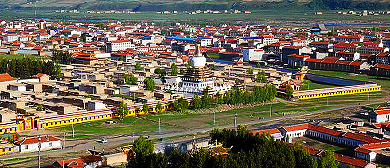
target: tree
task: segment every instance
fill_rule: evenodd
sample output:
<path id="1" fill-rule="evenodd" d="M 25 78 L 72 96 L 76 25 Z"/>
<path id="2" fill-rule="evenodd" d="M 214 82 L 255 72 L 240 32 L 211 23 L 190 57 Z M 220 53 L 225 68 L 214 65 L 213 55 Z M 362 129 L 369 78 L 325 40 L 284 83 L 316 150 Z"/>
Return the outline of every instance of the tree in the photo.
<path id="1" fill-rule="evenodd" d="M 188 104 L 187 100 L 184 99 L 184 98 L 180 98 L 176 100 L 173 103 L 173 110 L 179 113 L 183 113 L 187 110 L 188 106 Z"/>
<path id="2" fill-rule="evenodd" d="M 171 67 L 171 75 L 173 76 L 177 76 L 178 74 L 178 68 L 176 64 L 172 64 Z"/>
<path id="3" fill-rule="evenodd" d="M 43 108 L 41 104 L 38 104 L 37 108 L 35 109 L 38 111 L 43 111 Z"/>
<path id="4" fill-rule="evenodd" d="M 126 84 L 129 85 L 136 85 L 138 80 L 139 79 L 132 74 L 128 75 L 129 74 L 124 74 L 124 79 Z"/>
<path id="5" fill-rule="evenodd" d="M 155 83 L 153 79 L 154 78 L 147 78 L 144 80 L 145 88 L 145 89 L 150 91 L 154 91 L 155 87 Z"/>
<path id="6" fill-rule="evenodd" d="M 149 107 L 145 102 L 142 107 L 142 113 L 143 111 L 146 115 L 149 111 Z"/>
<path id="7" fill-rule="evenodd" d="M 129 111 L 127 103 L 121 102 L 119 107 L 116 111 L 116 113 L 120 118 L 121 120 L 126 116 L 128 115 Z"/>
<path id="8" fill-rule="evenodd" d="M 199 97 L 198 95 L 195 95 L 193 99 L 193 108 L 196 109 L 201 109 L 202 107 L 202 101 Z"/>
<path id="9" fill-rule="evenodd" d="M 157 113 L 161 113 L 163 110 L 162 105 L 159 101 L 156 106 L 156 111 Z"/>
<path id="10" fill-rule="evenodd" d="M 136 63 L 135 68 L 136 71 L 138 71 L 142 70 L 142 67 L 140 63 Z"/>
<path id="11" fill-rule="evenodd" d="M 294 91 L 294 90 L 291 85 L 287 85 L 286 90 L 286 95 L 288 99 L 292 98 Z"/>
<path id="12" fill-rule="evenodd" d="M 261 63 L 259 61 L 256 65 L 256 68 L 261 68 Z"/>
<path id="13" fill-rule="evenodd" d="M 164 69 L 160 69 L 160 67 L 159 67 L 155 69 L 154 72 L 154 73 L 159 75 L 161 77 L 159 78 L 166 76 L 166 70 Z"/>
<path id="14" fill-rule="evenodd" d="M 254 70 L 252 69 L 248 69 L 248 74 L 253 74 L 254 72 Z"/>
<path id="15" fill-rule="evenodd" d="M 336 168 L 338 167 L 338 163 L 335 157 L 335 154 L 331 151 L 327 151 L 319 160 L 318 168 Z"/>
<path id="16" fill-rule="evenodd" d="M 262 83 L 266 83 L 267 81 L 266 75 L 264 70 L 260 71 L 260 72 L 256 74 L 256 81 Z"/>
<path id="17" fill-rule="evenodd" d="M 152 141 L 148 139 L 141 135 L 141 136 L 137 138 L 134 142 L 133 147 L 134 151 L 134 155 L 131 157 L 130 162 L 131 167 L 145 167 L 145 165 L 149 165 L 153 164 L 151 162 L 154 157 L 150 157 L 154 155 L 154 145 Z"/>

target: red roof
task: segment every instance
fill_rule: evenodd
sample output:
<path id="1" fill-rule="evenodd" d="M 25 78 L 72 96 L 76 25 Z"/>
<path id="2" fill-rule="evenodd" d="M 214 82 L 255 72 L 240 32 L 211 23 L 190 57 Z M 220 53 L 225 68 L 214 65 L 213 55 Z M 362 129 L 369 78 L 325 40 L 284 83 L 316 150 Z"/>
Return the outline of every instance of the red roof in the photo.
<path id="1" fill-rule="evenodd" d="M 289 132 L 292 131 L 304 130 L 309 128 L 309 124 L 306 123 L 306 124 L 295 125 L 284 127 L 285 130 Z"/>
<path id="2" fill-rule="evenodd" d="M 347 164 L 358 167 L 366 167 L 369 163 L 370 165 L 370 162 L 363 160 L 352 157 L 342 155 L 338 154 L 335 154 L 336 159 L 337 161 L 342 163 Z"/>
<path id="3" fill-rule="evenodd" d="M 279 133 L 281 132 L 277 129 L 273 128 L 274 129 L 261 130 L 253 132 L 253 134 L 255 134 L 259 133 L 260 135 L 266 133 L 264 134 L 269 134 L 270 135 Z"/>
<path id="4" fill-rule="evenodd" d="M 335 63 L 341 58 L 337 57 L 325 57 L 322 62 L 323 63 Z"/>
<path id="5" fill-rule="evenodd" d="M 335 63 L 345 65 L 349 65 L 352 61 L 338 61 Z"/>
<path id="6" fill-rule="evenodd" d="M 308 55 L 302 55 L 292 54 L 288 56 L 290 56 L 291 57 L 302 58 L 311 57 Z"/>
<path id="7" fill-rule="evenodd" d="M 354 61 L 350 63 L 350 65 L 355 66 L 359 66 L 363 64 L 363 62 L 360 62 Z"/>
<path id="8" fill-rule="evenodd" d="M 62 168 L 65 164 L 66 166 L 64 167 L 73 168 L 82 168 L 87 164 L 95 162 L 98 162 L 103 160 L 100 156 L 90 155 L 92 156 L 88 156 L 76 158 L 72 159 L 62 160 L 57 161 L 57 162 Z"/>
<path id="9" fill-rule="evenodd" d="M 385 69 L 389 69 L 390 71 L 390 65 L 381 64 L 377 64 L 373 67 L 376 68 Z"/>
<path id="10" fill-rule="evenodd" d="M 326 41 L 315 41 L 310 44 L 315 45 L 327 45 L 331 43 L 327 41 Z"/>
<path id="11" fill-rule="evenodd" d="M 347 132 L 344 136 L 344 137 L 355 140 L 362 142 L 369 143 L 377 143 L 382 141 L 374 138 L 373 137 L 373 136 L 365 134 L 357 133 Z"/>
<path id="12" fill-rule="evenodd" d="M 330 135 L 337 136 L 341 136 L 345 133 L 340 131 L 339 131 L 332 129 L 331 129 L 324 127 L 310 124 L 309 127 L 309 129 L 314 131 Z"/>
<path id="13" fill-rule="evenodd" d="M 320 62 L 323 60 L 321 59 L 313 59 L 309 58 L 304 61 L 306 62 Z"/>
<path id="14" fill-rule="evenodd" d="M 0 74 L 0 82 L 12 81 L 16 80 L 18 80 L 12 77 L 7 73 L 2 73 L 4 74 Z"/>
<path id="15" fill-rule="evenodd" d="M 379 110 L 375 110 L 375 113 L 378 115 L 389 114 L 390 113 L 390 109 L 381 109 Z"/>
<path id="16" fill-rule="evenodd" d="M 35 144 L 39 142 L 38 137 L 33 137 L 35 138 L 29 138 L 25 139 L 15 142 L 16 145 L 33 144 Z M 56 141 L 57 141 L 61 140 L 53 136 L 42 136 L 41 139 L 40 143 L 41 142 L 45 142 Z"/>

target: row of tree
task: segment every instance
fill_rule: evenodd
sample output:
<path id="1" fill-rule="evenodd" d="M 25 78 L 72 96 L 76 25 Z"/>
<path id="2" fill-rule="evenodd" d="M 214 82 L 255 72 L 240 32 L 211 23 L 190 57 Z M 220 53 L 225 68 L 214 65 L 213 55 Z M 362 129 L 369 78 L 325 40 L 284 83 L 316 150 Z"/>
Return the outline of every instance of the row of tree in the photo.
<path id="1" fill-rule="evenodd" d="M 20 59 L 0 59 L 0 73 L 8 73 L 13 77 L 24 79 L 30 78 L 34 75 L 41 73 L 46 74 L 52 77 L 53 78 L 61 78 L 61 68 L 59 64 L 57 64 L 53 61 L 34 59 L 27 57 L 26 58 Z"/>
<path id="2" fill-rule="evenodd" d="M 160 153 L 154 153 L 154 146 L 152 142 L 146 138 L 141 136 L 134 143 L 134 155 L 132 155 L 127 167 L 132 167 L 136 168 L 140 167 L 147 168 L 201 168 L 205 167 L 210 168 L 232 168 L 265 167 L 274 167 L 299 168 L 303 167 L 308 168 L 335 168 L 339 165 L 335 158 L 334 153 L 330 152 L 326 152 L 323 156 L 318 159 L 313 158 L 301 145 L 291 145 L 282 141 L 274 141 L 272 137 L 268 135 L 254 135 L 244 127 L 239 126 L 237 130 L 224 129 L 222 130 L 216 129 L 211 132 L 210 135 L 212 139 L 211 143 L 217 142 L 222 143 L 223 147 L 228 149 L 231 148 L 227 155 L 218 156 L 209 150 L 200 150 L 189 153 L 184 153 L 174 150 L 171 152 L 164 155 Z"/>

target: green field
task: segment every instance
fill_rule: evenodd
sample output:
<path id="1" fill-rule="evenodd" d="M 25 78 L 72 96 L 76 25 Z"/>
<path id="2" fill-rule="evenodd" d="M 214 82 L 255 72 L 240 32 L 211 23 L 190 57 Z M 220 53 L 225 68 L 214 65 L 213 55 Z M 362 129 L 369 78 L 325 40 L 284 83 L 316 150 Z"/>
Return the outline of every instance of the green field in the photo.
<path id="1" fill-rule="evenodd" d="M 371 76 L 361 75 L 356 76 L 354 75 L 348 75 L 348 73 L 346 72 L 332 71 L 314 70 L 310 70 L 310 73 L 313 74 L 327 76 L 342 78 L 347 79 L 362 81 L 367 82 L 374 82 L 382 86 L 382 88 L 388 89 L 389 87 L 390 89 L 390 78 L 386 77 Z"/>
<path id="2" fill-rule="evenodd" d="M 246 22 L 257 22 L 261 23 L 268 22 L 272 24 L 293 25 L 312 25 L 310 24 L 326 21 L 350 21 L 358 23 L 365 22 L 390 21 L 390 17 L 386 15 L 372 16 L 363 17 L 351 15 L 340 15 L 332 11 L 324 11 L 324 15 L 313 15 L 317 11 L 303 10 L 256 10 L 249 14 L 200 14 L 192 15 L 184 13 L 172 14 L 160 14 L 156 12 L 144 12 L 132 14 L 124 13 L 97 14 L 83 13 L 57 13 L 54 11 L 37 11 L 37 15 L 35 16 L 34 11 L 2 11 L 1 19 L 32 18 L 48 18 L 46 19 L 77 20 L 78 22 L 97 21 L 107 21 L 111 19 L 116 20 L 145 21 L 151 21 L 155 22 L 164 21 L 175 21 L 192 23 L 221 24 L 234 24 L 239 21 Z"/>
<path id="3" fill-rule="evenodd" d="M 334 87 L 336 86 L 324 84 L 313 82 L 309 80 L 307 80 L 302 83 L 303 84 L 300 88 L 300 90 L 309 90 L 318 89 L 329 88 Z"/>
<path id="4" fill-rule="evenodd" d="M 118 119 L 111 119 L 119 124 L 113 125 L 105 125 L 103 121 L 90 122 L 75 125 L 75 132 L 77 136 L 81 136 L 92 135 L 96 136 L 101 135 L 112 135 L 116 134 L 123 135 L 131 135 L 132 133 L 141 134 L 154 134 L 159 132 L 158 125 L 160 118 L 161 124 L 161 132 L 166 133 L 189 130 L 214 127 L 214 113 L 196 113 L 192 111 L 188 113 L 180 114 L 171 112 L 160 114 L 153 114 L 137 117 L 127 117 L 122 121 Z M 276 103 L 260 106 L 249 107 L 229 110 L 215 113 L 216 123 L 215 121 L 215 126 L 230 125 L 234 124 L 234 117 L 237 113 L 237 122 L 242 123 L 252 121 L 256 122 L 263 118 L 270 118 L 270 110 L 273 118 L 285 115 L 290 115 L 294 113 L 300 113 L 310 111 L 314 111 L 338 107 L 342 104 L 356 104 L 362 102 L 367 101 L 367 94 L 355 94 L 357 95 L 352 95 L 333 97 L 317 99 L 299 101 L 292 103 Z M 53 128 L 61 132 L 66 132 L 71 133 L 72 127 L 70 125 L 57 128 Z M 385 95 L 382 91 L 377 93 L 371 93 L 371 98 L 381 98 Z M 252 126 L 259 126 L 264 125 L 259 123 Z"/>

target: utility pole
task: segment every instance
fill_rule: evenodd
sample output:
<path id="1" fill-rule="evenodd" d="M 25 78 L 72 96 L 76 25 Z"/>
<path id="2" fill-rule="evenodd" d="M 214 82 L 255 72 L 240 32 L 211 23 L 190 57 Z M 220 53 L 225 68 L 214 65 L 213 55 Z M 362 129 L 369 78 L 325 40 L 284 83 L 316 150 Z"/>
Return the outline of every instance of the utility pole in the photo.
<path id="1" fill-rule="evenodd" d="M 270 109 L 269 113 L 270 111 L 269 116 L 271 119 L 272 115 L 272 104 L 270 104 Z"/>
<path id="2" fill-rule="evenodd" d="M 161 134 L 161 121 L 159 117 L 159 134 Z"/>
<path id="3" fill-rule="evenodd" d="M 214 127 L 215 125 L 215 119 L 216 121 L 215 110 L 214 112 L 213 120 L 214 122 Z"/>
<path id="4" fill-rule="evenodd" d="M 66 144 L 65 140 L 66 142 L 66 136 L 65 138 L 66 133 L 64 132 L 63 145 L 63 150 L 65 150 L 66 146 L 65 142 Z"/>
<path id="5" fill-rule="evenodd" d="M 327 107 L 329 105 L 328 102 L 328 95 L 327 98 Z"/>
<path id="6" fill-rule="evenodd" d="M 40 168 L 41 167 L 40 160 L 41 144 L 41 137 L 39 134 L 38 139 L 38 168 Z"/>
<path id="7" fill-rule="evenodd" d="M 74 139 L 74 124 L 72 124 L 72 136 Z"/>

